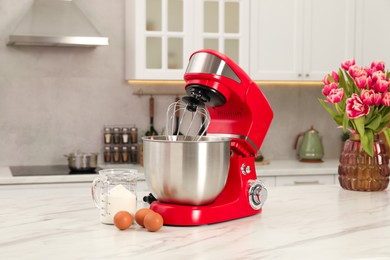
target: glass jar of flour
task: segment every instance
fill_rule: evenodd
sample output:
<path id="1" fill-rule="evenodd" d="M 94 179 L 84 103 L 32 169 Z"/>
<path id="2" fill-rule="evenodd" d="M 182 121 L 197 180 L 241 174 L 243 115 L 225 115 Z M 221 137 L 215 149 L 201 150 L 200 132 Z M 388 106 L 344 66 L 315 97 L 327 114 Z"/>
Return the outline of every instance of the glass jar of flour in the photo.
<path id="1" fill-rule="evenodd" d="M 99 171 L 99 176 L 93 180 L 91 189 L 93 200 L 100 213 L 100 222 L 107 224 L 113 224 L 113 219 L 116 213 L 120 211 L 127 211 L 134 216 L 136 212 L 137 198 L 136 199 L 137 176 L 137 170 L 133 169 L 118 169 L 105 169 Z"/>

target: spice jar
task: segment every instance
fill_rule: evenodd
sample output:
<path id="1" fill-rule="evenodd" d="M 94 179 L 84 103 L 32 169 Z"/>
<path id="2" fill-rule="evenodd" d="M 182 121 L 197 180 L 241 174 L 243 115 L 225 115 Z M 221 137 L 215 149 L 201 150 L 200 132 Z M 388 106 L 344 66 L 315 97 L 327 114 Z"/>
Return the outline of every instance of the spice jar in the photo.
<path id="1" fill-rule="evenodd" d="M 131 127 L 130 132 L 130 136 L 131 142 L 132 144 L 137 143 L 138 136 L 137 135 L 137 128 L 135 127 Z"/>
<path id="2" fill-rule="evenodd" d="M 121 142 L 120 129 L 116 127 L 113 130 L 113 143 L 115 144 L 119 144 Z"/>
<path id="3" fill-rule="evenodd" d="M 122 156 L 122 162 L 125 163 L 129 161 L 129 155 L 128 148 L 125 146 L 123 146 L 122 149 L 121 158 Z"/>
<path id="4" fill-rule="evenodd" d="M 122 143 L 124 144 L 128 144 L 130 141 L 129 129 L 127 128 L 122 128 Z"/>
<path id="5" fill-rule="evenodd" d="M 130 161 L 133 163 L 137 163 L 138 159 L 137 161 L 138 157 L 137 159 L 138 156 L 137 155 L 138 152 L 137 145 L 131 145 L 130 150 Z"/>
<path id="6" fill-rule="evenodd" d="M 108 163 L 112 161 L 112 155 L 111 148 L 109 146 L 105 146 L 107 147 L 104 147 L 104 162 Z"/>
<path id="7" fill-rule="evenodd" d="M 107 127 L 104 130 L 104 142 L 105 144 L 109 144 L 113 141 L 112 140 L 111 128 Z"/>
<path id="8" fill-rule="evenodd" d="M 119 163 L 120 161 L 120 151 L 118 146 L 114 146 L 116 147 L 113 147 L 113 162 L 115 163 Z"/>

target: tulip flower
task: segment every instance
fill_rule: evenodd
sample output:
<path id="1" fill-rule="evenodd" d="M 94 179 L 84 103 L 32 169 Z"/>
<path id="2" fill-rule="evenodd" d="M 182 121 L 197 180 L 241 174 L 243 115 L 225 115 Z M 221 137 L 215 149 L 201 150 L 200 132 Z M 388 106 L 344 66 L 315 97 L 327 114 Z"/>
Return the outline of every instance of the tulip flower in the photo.
<path id="1" fill-rule="evenodd" d="M 368 74 L 364 68 L 362 67 L 355 66 L 351 66 L 348 70 L 348 73 L 354 78 L 364 76 L 366 76 L 367 78 Z"/>
<path id="2" fill-rule="evenodd" d="M 384 71 L 385 67 L 385 66 L 384 62 L 380 61 L 373 61 L 371 64 L 371 69 L 374 71 Z"/>
<path id="3" fill-rule="evenodd" d="M 390 92 L 385 92 L 383 95 L 381 103 L 385 106 L 390 106 Z"/>
<path id="4" fill-rule="evenodd" d="M 363 76 L 357 77 L 354 79 L 355 81 L 356 86 L 361 89 L 364 89 L 366 87 L 367 83 L 367 77 L 365 75 L 361 75 Z"/>
<path id="5" fill-rule="evenodd" d="M 373 83 L 377 82 L 379 80 L 385 80 L 386 78 L 386 76 L 384 72 L 382 71 L 375 71 L 374 73 L 373 71 L 372 77 Z"/>
<path id="6" fill-rule="evenodd" d="M 331 73 L 332 79 L 333 77 L 334 82 L 339 82 L 339 77 L 337 72 L 333 71 Z"/>
<path id="7" fill-rule="evenodd" d="M 369 105 L 364 104 L 362 100 L 360 98 L 356 93 L 353 93 L 350 98 L 349 97 L 346 101 L 346 108 L 347 116 L 352 119 L 355 119 L 366 115 L 370 112 L 370 108 Z"/>
<path id="8" fill-rule="evenodd" d="M 377 92 L 381 92 L 382 93 L 388 91 L 389 83 L 387 80 L 386 80 L 381 79 L 377 80 L 374 86 L 374 90 Z"/>
<path id="9" fill-rule="evenodd" d="M 344 61 L 341 65 L 342 68 L 348 71 L 350 67 L 355 65 L 355 60 L 353 59 L 348 60 Z"/>
<path id="10" fill-rule="evenodd" d="M 364 69 L 366 72 L 368 77 L 370 77 L 372 75 L 373 71 L 373 69 L 366 67 Z"/>
<path id="11" fill-rule="evenodd" d="M 363 89 L 360 95 L 360 97 L 363 103 L 367 105 L 372 105 L 374 103 L 374 99 L 375 91 L 373 90 L 368 90 L 364 89 L 364 91 Z"/>
<path id="12" fill-rule="evenodd" d="M 333 103 L 333 104 L 338 103 L 343 99 L 344 95 L 344 90 L 341 88 L 335 88 L 337 89 L 332 89 L 326 99 L 328 102 Z"/>
<path id="13" fill-rule="evenodd" d="M 324 96 L 328 96 L 332 89 L 337 89 L 338 87 L 338 85 L 337 84 L 333 82 L 334 83 L 331 83 L 327 85 L 324 86 L 322 92 Z"/>
<path id="14" fill-rule="evenodd" d="M 381 104 L 383 96 L 382 93 L 375 93 L 373 97 L 373 105 L 378 106 Z"/>
<path id="15" fill-rule="evenodd" d="M 338 72 L 332 71 L 331 74 L 330 74 L 334 82 L 337 82 L 335 83 L 339 82 L 339 77 L 337 73 Z M 328 74 L 324 76 L 323 80 L 322 80 L 325 85 L 327 85 L 331 83 L 329 79 L 329 75 Z"/>
<path id="16" fill-rule="evenodd" d="M 326 74 L 323 78 L 322 82 L 326 85 L 329 85 L 330 83 L 328 76 L 328 74 Z"/>

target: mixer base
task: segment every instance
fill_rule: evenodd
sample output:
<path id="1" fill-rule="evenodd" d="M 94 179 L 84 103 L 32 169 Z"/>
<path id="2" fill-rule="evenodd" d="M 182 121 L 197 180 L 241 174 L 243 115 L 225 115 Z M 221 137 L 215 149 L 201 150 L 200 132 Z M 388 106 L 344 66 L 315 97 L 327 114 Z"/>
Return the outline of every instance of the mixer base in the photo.
<path id="1" fill-rule="evenodd" d="M 153 202 L 150 206 L 151 209 L 160 214 L 161 214 L 164 220 L 164 225 L 181 226 L 193 226 L 218 223 L 245 217 L 260 213 L 263 209 L 255 210 L 250 207 L 246 198 L 244 202 L 242 197 L 226 203 L 218 199 L 211 204 L 201 206 L 181 205 L 165 203 L 158 201 Z"/>

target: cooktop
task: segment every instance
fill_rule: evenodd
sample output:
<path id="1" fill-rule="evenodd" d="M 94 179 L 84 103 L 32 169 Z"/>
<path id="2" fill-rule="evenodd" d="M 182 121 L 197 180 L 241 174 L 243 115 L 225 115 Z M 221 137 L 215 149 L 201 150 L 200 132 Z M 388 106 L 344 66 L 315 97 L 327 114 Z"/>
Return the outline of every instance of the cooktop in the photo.
<path id="1" fill-rule="evenodd" d="M 96 168 L 95 170 L 91 171 L 80 171 L 74 172 L 76 171 L 71 171 L 68 167 L 68 165 L 45 165 L 39 166 L 33 165 L 35 166 L 10 166 L 10 168 L 12 175 L 16 177 L 19 176 L 41 176 L 62 175 L 68 175 L 89 174 L 97 174 L 100 169 L 101 168 Z"/>

